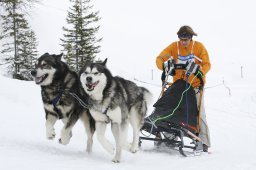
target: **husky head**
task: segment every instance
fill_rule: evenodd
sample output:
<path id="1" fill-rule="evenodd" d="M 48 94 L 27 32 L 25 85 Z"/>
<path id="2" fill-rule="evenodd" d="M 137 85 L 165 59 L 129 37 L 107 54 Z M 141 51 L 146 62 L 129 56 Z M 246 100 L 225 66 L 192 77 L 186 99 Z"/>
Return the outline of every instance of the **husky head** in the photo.
<path id="1" fill-rule="evenodd" d="M 87 94 L 92 95 L 97 94 L 102 95 L 102 93 L 107 84 L 107 77 L 110 76 L 111 76 L 111 74 L 107 69 L 105 65 L 106 65 L 107 59 L 105 59 L 105 61 L 101 63 L 97 63 L 87 62 L 83 68 L 80 71 L 79 75 L 81 84 L 83 88 Z"/>
<path id="2" fill-rule="evenodd" d="M 35 66 L 35 69 L 31 71 L 31 74 L 34 78 L 35 83 L 39 85 L 44 86 L 50 85 L 57 76 L 57 72 L 59 72 L 61 65 L 63 65 L 61 61 L 62 54 L 56 55 L 55 54 L 51 55 L 47 53 L 46 53 L 40 57 L 37 62 Z"/>

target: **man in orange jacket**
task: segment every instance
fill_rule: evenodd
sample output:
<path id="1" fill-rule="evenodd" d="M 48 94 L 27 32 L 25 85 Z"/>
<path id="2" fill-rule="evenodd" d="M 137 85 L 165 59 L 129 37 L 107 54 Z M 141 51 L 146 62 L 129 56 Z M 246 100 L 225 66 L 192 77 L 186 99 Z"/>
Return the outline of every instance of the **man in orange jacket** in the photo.
<path id="1" fill-rule="evenodd" d="M 176 64 L 181 64 L 196 63 L 196 64 L 203 75 L 203 80 L 205 85 L 206 79 L 206 75 L 209 70 L 211 66 L 207 50 L 202 43 L 192 40 L 193 36 L 197 36 L 197 35 L 190 26 L 184 26 L 181 27 L 177 33 L 179 39 L 180 40 L 172 43 L 162 51 L 156 59 L 156 65 L 160 70 L 164 70 L 164 63 L 173 58 Z M 200 114 L 200 129 L 199 136 L 203 142 L 203 149 L 206 153 L 211 145 L 210 140 L 209 128 L 207 124 L 204 105 L 203 94 L 201 99 Z M 193 77 L 196 76 L 191 74 L 188 79 L 188 82 L 193 86 L 196 91 L 200 85 L 200 81 L 197 77 Z M 186 79 L 186 70 L 176 70 L 173 76 L 173 82 L 179 79 Z M 196 95 L 198 106 L 199 104 L 200 93 L 197 93 Z"/>

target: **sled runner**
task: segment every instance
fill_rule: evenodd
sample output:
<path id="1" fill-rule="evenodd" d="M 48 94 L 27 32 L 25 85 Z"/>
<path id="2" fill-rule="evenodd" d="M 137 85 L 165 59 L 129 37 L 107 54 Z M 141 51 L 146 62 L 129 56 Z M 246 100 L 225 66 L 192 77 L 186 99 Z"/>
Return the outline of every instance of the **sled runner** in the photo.
<path id="1" fill-rule="evenodd" d="M 194 88 L 186 81 L 182 79 L 177 80 L 172 84 L 167 83 L 167 81 L 163 82 L 163 86 L 162 95 L 157 102 L 153 105 L 155 109 L 152 114 L 145 118 L 144 126 L 141 129 L 140 143 L 138 144 L 141 146 L 143 140 L 153 141 L 155 146 L 158 147 L 164 146 L 165 147 L 177 150 L 184 156 L 188 156 L 187 152 L 188 153 L 193 153 L 197 155 L 203 151 L 203 147 L 201 139 L 198 136 L 200 127 L 199 120 L 200 114 L 199 116 L 200 111 L 199 111 L 202 94 L 203 85 L 202 74 L 197 72 L 193 74 L 199 78 L 201 84 L 197 92 L 195 92 Z M 188 68 L 187 65 L 176 65 L 174 64 L 172 69 L 184 69 Z M 197 105 L 196 93 L 201 93 L 200 94 L 199 105 Z M 167 78 L 173 70 L 169 69 L 167 73 Z M 186 70 L 188 76 L 190 76 L 189 70 Z M 165 87 L 169 84 L 170 86 L 167 88 Z"/>

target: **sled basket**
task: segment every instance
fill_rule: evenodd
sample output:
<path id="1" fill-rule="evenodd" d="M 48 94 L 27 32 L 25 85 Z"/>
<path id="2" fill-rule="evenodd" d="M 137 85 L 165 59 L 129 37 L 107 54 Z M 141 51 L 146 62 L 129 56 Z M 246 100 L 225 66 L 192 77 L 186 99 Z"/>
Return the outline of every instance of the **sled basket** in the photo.
<path id="1" fill-rule="evenodd" d="M 175 82 L 167 89 L 159 100 L 153 105 L 155 108 L 154 113 L 149 116 L 145 118 L 145 122 L 142 129 L 152 134 L 158 133 L 159 129 L 168 128 L 171 126 L 173 126 L 177 128 L 182 127 L 180 128 L 185 128 L 194 133 L 194 134 L 198 133 L 198 112 L 196 96 L 195 92 L 192 86 L 184 80 L 180 79 Z"/>

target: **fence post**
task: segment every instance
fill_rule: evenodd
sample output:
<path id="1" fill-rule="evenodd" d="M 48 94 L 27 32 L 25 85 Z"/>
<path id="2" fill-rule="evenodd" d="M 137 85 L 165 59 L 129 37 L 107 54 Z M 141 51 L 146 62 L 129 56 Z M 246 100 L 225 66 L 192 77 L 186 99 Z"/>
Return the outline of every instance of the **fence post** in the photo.
<path id="1" fill-rule="evenodd" d="M 153 69 L 151 69 L 151 77 L 153 81 Z"/>
<path id="2" fill-rule="evenodd" d="M 243 78 L 243 66 L 241 66 L 241 78 Z"/>

